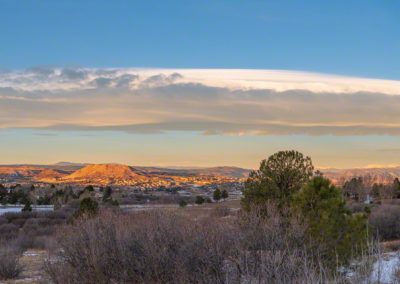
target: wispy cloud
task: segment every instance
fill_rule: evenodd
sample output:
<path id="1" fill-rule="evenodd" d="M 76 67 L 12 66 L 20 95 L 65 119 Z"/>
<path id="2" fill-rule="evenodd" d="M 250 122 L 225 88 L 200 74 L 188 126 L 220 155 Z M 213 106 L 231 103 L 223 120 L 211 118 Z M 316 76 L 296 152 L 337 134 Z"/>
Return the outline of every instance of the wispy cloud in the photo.
<path id="1" fill-rule="evenodd" d="M 137 133 L 161 133 L 167 131 L 197 131 L 207 135 L 287 135 L 294 134 L 317 135 L 400 135 L 400 82 L 380 80 L 353 78 L 296 72 L 259 70 L 197 70 L 119 69 L 53 68 L 41 67 L 22 71 L 4 72 L 0 74 L 0 128 L 35 128 L 53 130 L 109 131 L 110 130 Z"/>

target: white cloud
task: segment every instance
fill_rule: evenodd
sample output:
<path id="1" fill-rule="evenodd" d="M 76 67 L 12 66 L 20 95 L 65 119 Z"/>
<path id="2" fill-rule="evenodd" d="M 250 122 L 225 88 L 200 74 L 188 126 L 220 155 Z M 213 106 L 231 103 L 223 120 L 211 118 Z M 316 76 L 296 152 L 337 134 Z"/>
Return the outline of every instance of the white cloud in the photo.
<path id="1" fill-rule="evenodd" d="M 234 89 L 267 89 L 281 92 L 291 90 L 305 90 L 318 93 L 322 92 L 339 93 L 372 92 L 395 95 L 400 95 L 400 81 L 375 79 L 351 77 L 294 71 L 272 70 L 222 69 L 144 69 L 130 68 L 120 69 L 56 68 L 36 67 L 24 71 L 4 72 L 0 74 L 0 87 L 11 87 L 26 90 L 37 90 L 76 89 L 93 87 L 92 82 L 97 79 L 106 79 L 113 80 L 115 84 L 120 80 L 131 78 L 130 88 L 140 87 L 140 83 L 149 83 L 154 82 L 167 84 L 173 82 L 202 84 L 206 86 Z"/>
<path id="2" fill-rule="evenodd" d="M 208 135 L 214 134 L 237 135 L 287 135 L 294 134 L 317 135 L 400 135 L 400 81 L 394 81 L 355 78 L 299 72 L 260 70 L 138 69 L 98 69 L 76 68 L 61 69 L 43 68 L 35 68 L 23 71 L 5 72 L 0 74 L 0 128 L 43 128 L 57 130 L 115 130 L 131 132 L 150 133 L 168 131 L 198 131 Z"/>

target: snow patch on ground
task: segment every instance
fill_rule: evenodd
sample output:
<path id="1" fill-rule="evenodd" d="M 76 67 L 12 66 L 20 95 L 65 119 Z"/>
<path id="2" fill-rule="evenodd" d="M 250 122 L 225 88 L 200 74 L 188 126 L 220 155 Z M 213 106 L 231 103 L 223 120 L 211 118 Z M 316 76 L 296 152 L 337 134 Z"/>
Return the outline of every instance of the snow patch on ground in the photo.
<path id="1" fill-rule="evenodd" d="M 392 252 L 383 254 L 381 258 L 374 263 L 372 271 L 370 277 L 366 283 L 379 283 L 386 284 L 399 283 L 400 279 L 396 278 L 395 274 L 396 270 L 400 269 L 400 252 Z"/>

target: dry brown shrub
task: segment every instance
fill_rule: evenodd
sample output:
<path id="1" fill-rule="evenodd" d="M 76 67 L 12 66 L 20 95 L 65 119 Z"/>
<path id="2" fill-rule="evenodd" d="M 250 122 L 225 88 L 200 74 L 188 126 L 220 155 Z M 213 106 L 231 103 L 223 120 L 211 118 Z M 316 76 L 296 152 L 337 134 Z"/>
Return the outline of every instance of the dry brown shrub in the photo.
<path id="1" fill-rule="evenodd" d="M 0 225 L 7 224 L 8 223 L 7 219 L 3 216 L 0 216 Z"/>
<path id="2" fill-rule="evenodd" d="M 391 240 L 400 238 L 400 206 L 396 205 L 388 204 L 383 204 L 373 210 L 369 218 L 369 222 L 372 228 L 374 233 L 384 240 Z"/>
<path id="3" fill-rule="evenodd" d="M 339 283 L 341 278 L 334 272 L 325 268 L 323 259 L 315 248 L 306 233 L 307 229 L 296 217 L 282 209 L 278 209 L 272 204 L 252 210 L 248 213 L 242 212 L 229 218 L 217 218 L 212 211 L 207 218 L 191 218 L 183 214 L 181 210 L 157 210 L 127 214 L 108 210 L 91 219 L 80 219 L 71 224 L 63 226 L 57 233 L 57 241 L 56 254 L 46 262 L 46 271 L 50 281 L 54 283 L 325 283 L 335 281 Z M 363 273 L 367 273 L 368 265 L 362 265 Z"/>
<path id="4" fill-rule="evenodd" d="M 7 240 L 14 239 L 18 236 L 18 230 L 19 230 L 18 226 L 17 226 L 13 224 L 4 224 L 0 225 L 0 238 L 3 239 Z"/>
<path id="5" fill-rule="evenodd" d="M 21 250 L 15 247 L 8 244 L 4 244 L 0 245 L 0 280 L 14 279 L 20 275 L 23 269 L 19 262 L 19 259 L 21 255 Z"/>
<path id="6" fill-rule="evenodd" d="M 236 237 L 232 227 L 227 223 L 194 222 L 176 213 L 156 211 L 151 211 L 128 215 L 106 212 L 93 219 L 85 220 L 79 220 L 73 225 L 66 227 L 59 232 L 58 239 L 61 250 L 55 263 L 46 263 L 46 271 L 53 282 L 58 283 L 108 283 L 112 282 L 127 283 L 224 283 L 224 270 L 225 260 L 234 253 Z"/>

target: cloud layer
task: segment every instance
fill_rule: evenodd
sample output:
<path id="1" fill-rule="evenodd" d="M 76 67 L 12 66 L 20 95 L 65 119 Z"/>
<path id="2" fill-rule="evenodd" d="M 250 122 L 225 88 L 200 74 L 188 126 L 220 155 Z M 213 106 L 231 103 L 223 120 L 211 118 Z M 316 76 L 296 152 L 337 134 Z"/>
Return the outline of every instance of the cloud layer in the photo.
<path id="1" fill-rule="evenodd" d="M 167 131 L 197 131 L 207 135 L 287 135 L 294 134 L 317 135 L 400 135 L 400 81 L 393 81 L 355 78 L 297 72 L 262 70 L 202 70 L 122 69 L 54 68 L 38 67 L 22 71 L 0 72 L 0 128 L 34 128 L 58 131 L 64 130 L 99 131 L 115 130 L 136 133 L 161 133 Z"/>

